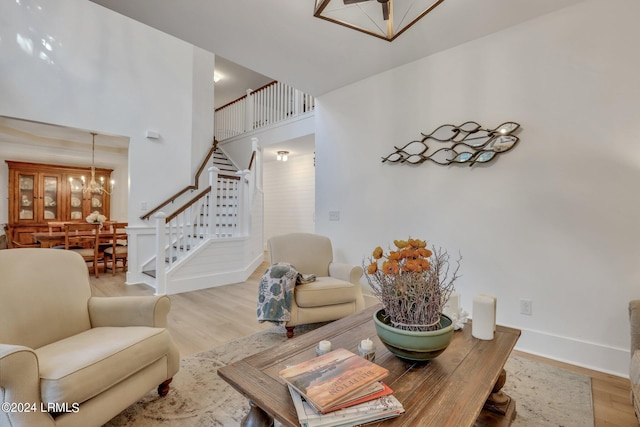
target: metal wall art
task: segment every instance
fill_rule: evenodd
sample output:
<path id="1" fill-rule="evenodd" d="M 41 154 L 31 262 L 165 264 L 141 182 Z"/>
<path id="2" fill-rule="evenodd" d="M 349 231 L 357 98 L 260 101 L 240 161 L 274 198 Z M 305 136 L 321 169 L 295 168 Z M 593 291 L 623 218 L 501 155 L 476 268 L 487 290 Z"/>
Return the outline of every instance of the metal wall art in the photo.
<path id="1" fill-rule="evenodd" d="M 502 124 L 494 129 L 482 129 L 478 123 L 470 121 L 457 126 L 447 124 L 439 127 L 429 134 L 421 133 L 423 139 L 410 142 L 401 148 L 394 146 L 395 151 L 382 159 L 382 162 L 420 164 L 428 160 L 441 165 L 464 164 L 471 166 L 477 163 L 486 163 L 513 148 L 520 139 L 511 134 L 521 126 L 516 122 L 507 122 Z"/>

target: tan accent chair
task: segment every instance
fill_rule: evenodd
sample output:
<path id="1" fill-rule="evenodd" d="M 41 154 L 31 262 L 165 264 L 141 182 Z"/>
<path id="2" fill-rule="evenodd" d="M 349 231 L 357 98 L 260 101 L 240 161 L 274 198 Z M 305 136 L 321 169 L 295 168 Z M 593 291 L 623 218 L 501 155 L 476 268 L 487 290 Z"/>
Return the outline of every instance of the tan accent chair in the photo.
<path id="1" fill-rule="evenodd" d="M 324 236 L 306 233 L 294 233 L 274 237 L 268 239 L 268 249 L 271 265 L 282 262 L 291 264 L 299 273 L 316 275 L 316 281 L 295 286 L 292 304 L 290 321 L 285 325 L 288 338 L 293 337 L 294 326 L 336 320 L 365 309 L 360 280 L 364 271 L 361 267 L 343 263 L 333 262 L 333 253 L 330 239 Z"/>
<path id="2" fill-rule="evenodd" d="M 630 330 L 631 334 L 630 339 L 630 353 L 631 357 L 630 364 L 630 370 L 629 374 L 631 386 L 631 400 L 637 417 L 640 423 L 640 300 L 633 300 L 629 302 L 629 312 Z"/>
<path id="3" fill-rule="evenodd" d="M 179 371 L 179 353 L 166 327 L 170 301 L 167 296 L 117 297 L 92 297 L 88 271 L 82 256 L 72 251 L 34 248 L 0 251 L 0 382 L 0 402 L 19 405 L 32 404 L 36 411 L 0 411 L 0 426 L 101 426 L 157 386 L 161 395 L 168 393 L 170 379 Z"/>

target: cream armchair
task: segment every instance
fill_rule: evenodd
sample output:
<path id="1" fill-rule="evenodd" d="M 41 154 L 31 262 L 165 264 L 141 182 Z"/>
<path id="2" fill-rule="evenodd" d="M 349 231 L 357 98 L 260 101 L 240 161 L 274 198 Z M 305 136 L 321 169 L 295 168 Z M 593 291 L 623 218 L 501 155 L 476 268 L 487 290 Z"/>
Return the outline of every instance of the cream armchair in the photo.
<path id="1" fill-rule="evenodd" d="M 361 267 L 342 263 L 333 262 L 333 255 L 331 242 L 329 238 L 319 235 L 304 233 L 295 233 L 269 238 L 268 243 L 268 249 L 271 265 L 281 262 L 291 264 L 299 273 L 316 275 L 316 281 L 295 286 L 291 311 L 291 320 L 285 325 L 289 339 L 293 336 L 295 326 L 305 324 L 336 320 L 364 309 L 364 302 L 360 282 L 363 271 Z"/>
<path id="2" fill-rule="evenodd" d="M 133 297 L 92 297 L 87 267 L 82 257 L 75 252 L 50 249 L 0 250 L 0 382 L 0 426 L 100 426 L 157 386 L 161 395 L 167 394 L 172 376 L 179 370 L 179 353 L 166 327 L 166 319 L 171 301 L 165 296 Z"/>

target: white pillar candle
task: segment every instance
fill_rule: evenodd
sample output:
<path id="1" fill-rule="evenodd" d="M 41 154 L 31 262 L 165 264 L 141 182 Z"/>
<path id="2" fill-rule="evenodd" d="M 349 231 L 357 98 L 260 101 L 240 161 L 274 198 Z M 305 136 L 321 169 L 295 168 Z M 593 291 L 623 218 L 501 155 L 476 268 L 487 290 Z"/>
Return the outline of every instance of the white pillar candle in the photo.
<path id="1" fill-rule="evenodd" d="M 373 348 L 373 341 L 368 338 L 363 340 L 362 340 L 360 345 L 361 349 L 367 351 L 371 351 Z"/>
<path id="2" fill-rule="evenodd" d="M 472 333 L 473 337 L 484 340 L 492 340 L 494 336 L 496 320 L 496 297 L 485 295 L 478 295 L 473 299 L 472 328 Z"/>
<path id="3" fill-rule="evenodd" d="M 443 309 L 443 313 L 448 316 L 454 321 L 459 317 L 459 306 L 460 296 L 456 291 L 452 291 L 448 300 Z"/>
<path id="4" fill-rule="evenodd" d="M 327 352 L 331 351 L 331 342 L 326 340 L 322 340 L 324 341 L 320 341 L 318 345 L 318 350 L 320 350 L 322 352 Z"/>

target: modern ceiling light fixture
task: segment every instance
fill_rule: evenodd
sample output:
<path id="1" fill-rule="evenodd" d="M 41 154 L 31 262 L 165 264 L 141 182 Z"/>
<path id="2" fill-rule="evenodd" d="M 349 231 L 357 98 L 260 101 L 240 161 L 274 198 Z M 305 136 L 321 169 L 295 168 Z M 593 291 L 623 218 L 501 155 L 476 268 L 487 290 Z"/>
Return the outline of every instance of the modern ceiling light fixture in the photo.
<path id="1" fill-rule="evenodd" d="M 88 185 L 85 181 L 84 175 L 82 178 L 83 186 L 83 193 L 96 193 L 101 194 L 103 193 L 110 194 L 104 187 L 104 177 L 100 177 L 100 183 L 97 182 L 95 178 L 95 164 L 94 160 L 95 156 L 95 137 L 98 133 L 91 132 L 92 138 L 92 150 L 91 173 L 91 177 Z"/>
<path id="2" fill-rule="evenodd" d="M 445 0 L 315 0 L 314 16 L 341 25 L 387 40 L 392 41 Z"/>
<path id="3" fill-rule="evenodd" d="M 279 162 L 280 161 L 286 162 L 288 159 L 289 152 L 287 151 L 278 151 L 277 154 L 276 158 Z"/>

